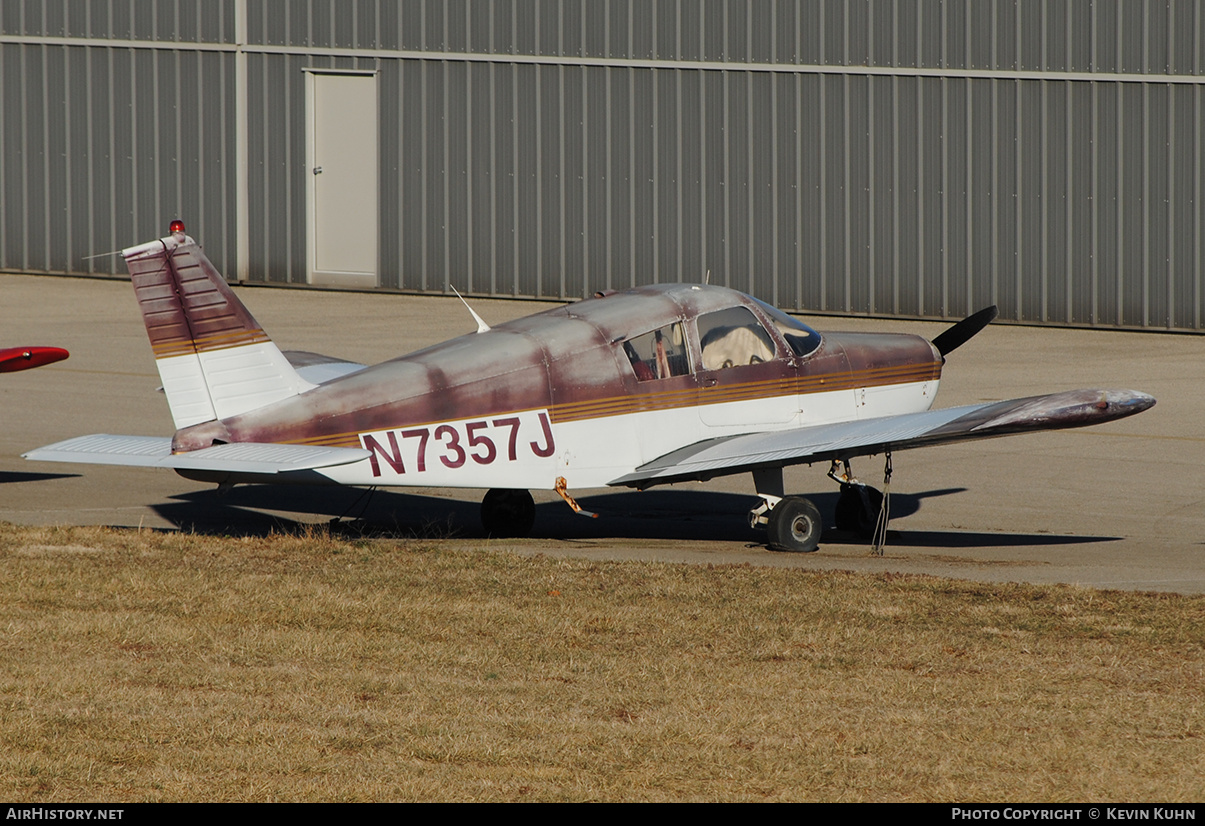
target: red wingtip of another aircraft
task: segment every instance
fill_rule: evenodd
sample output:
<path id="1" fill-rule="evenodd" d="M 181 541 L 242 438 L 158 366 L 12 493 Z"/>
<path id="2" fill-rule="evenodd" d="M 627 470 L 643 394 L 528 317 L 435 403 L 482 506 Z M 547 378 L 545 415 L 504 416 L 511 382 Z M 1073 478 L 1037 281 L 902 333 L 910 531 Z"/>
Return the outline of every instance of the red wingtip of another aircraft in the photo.
<path id="1" fill-rule="evenodd" d="M 0 373 L 13 372 L 29 369 L 64 360 L 68 358 L 69 354 L 67 350 L 55 347 L 17 347 L 13 348 L 0 348 Z"/>

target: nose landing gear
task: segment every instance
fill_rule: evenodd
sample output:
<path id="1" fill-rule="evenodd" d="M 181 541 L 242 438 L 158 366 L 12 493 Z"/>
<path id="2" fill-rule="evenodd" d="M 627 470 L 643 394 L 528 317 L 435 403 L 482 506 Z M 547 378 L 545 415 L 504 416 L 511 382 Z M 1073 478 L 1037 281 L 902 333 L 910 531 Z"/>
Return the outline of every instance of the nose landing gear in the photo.
<path id="1" fill-rule="evenodd" d="M 751 528 L 765 527 L 768 535 L 768 545 L 771 550 L 810 553 L 818 549 L 823 529 L 823 521 L 815 504 L 806 498 L 795 496 L 784 496 L 782 468 L 766 468 L 753 471 L 755 486 L 760 503 L 748 513 Z M 884 492 L 862 483 L 854 477 L 848 461 L 834 459 L 827 475 L 842 486 L 835 510 L 834 521 L 837 528 L 874 541 L 874 551 L 881 555 L 886 536 L 887 517 Z M 889 485 L 891 474 L 890 453 L 886 453 L 885 485 Z"/>
<path id="2" fill-rule="evenodd" d="M 834 511 L 834 524 L 839 530 L 855 533 L 862 538 L 872 538 L 883 503 L 883 493 L 877 489 L 861 482 L 854 477 L 848 461 L 833 460 L 827 475 L 840 484 L 840 494 Z"/>
<path id="3" fill-rule="evenodd" d="M 847 460 L 833 460 L 828 475 L 840 484 L 841 490 L 835 510 L 835 523 L 838 529 L 853 532 L 872 541 L 872 552 L 881 556 L 884 551 L 890 514 L 890 485 L 892 474 L 892 453 L 885 450 L 884 487 L 881 491 L 857 481 Z"/>

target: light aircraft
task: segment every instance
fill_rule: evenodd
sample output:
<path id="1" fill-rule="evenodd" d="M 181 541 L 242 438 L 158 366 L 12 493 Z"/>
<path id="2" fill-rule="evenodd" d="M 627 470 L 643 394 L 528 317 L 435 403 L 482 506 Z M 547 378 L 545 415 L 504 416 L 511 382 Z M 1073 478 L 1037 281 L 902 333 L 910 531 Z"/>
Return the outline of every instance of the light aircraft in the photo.
<path id="1" fill-rule="evenodd" d="M 34 368 L 66 359 L 69 355 L 67 350 L 55 347 L 32 346 L 28 347 L 0 348 L 0 373 L 13 372 Z"/>
<path id="2" fill-rule="evenodd" d="M 610 486 L 640 488 L 751 471 L 759 504 L 750 512 L 750 524 L 767 528 L 772 549 L 807 552 L 817 549 L 824 521 L 812 501 L 784 494 L 783 467 L 800 463 L 831 462 L 830 475 L 843 486 L 836 514 L 841 527 L 857 527 L 872 519 L 877 492 L 856 482 L 849 459 L 929 445 L 1101 423 L 1142 412 L 1156 402 L 1149 394 L 1124 390 L 1081 390 L 931 411 L 946 356 L 995 318 L 994 306 L 960 321 L 932 340 L 901 334 L 821 333 L 751 296 L 712 285 L 667 284 L 604 294 L 490 328 L 477 315 L 478 331 L 371 367 L 309 353 L 281 353 L 177 220 L 167 237 L 123 250 L 175 425 L 172 438 L 97 434 L 71 439 L 25 453 L 28 459 L 173 468 L 186 478 L 228 486 L 240 482 L 486 488 L 480 518 L 490 535 L 526 535 L 535 521 L 531 490 L 554 490 L 581 513 L 569 491 Z"/>

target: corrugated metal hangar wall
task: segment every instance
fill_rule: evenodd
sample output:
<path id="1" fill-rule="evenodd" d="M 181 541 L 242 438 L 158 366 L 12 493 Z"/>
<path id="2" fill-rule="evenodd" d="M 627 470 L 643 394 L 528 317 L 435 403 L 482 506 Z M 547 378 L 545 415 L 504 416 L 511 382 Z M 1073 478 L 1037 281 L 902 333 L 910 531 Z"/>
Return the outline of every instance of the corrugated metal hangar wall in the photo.
<path id="1" fill-rule="evenodd" d="M 561 298 L 656 281 L 703 280 L 731 285 L 793 310 L 930 317 L 957 316 L 996 302 L 1004 318 L 1018 321 L 1202 330 L 1202 132 L 1205 128 L 1205 10 L 1194 0 L 878 0 L 656 0 L 449 0 L 445 2 L 213 0 L 2 0 L 0 18 L 4 106 L 0 137 L 0 269 L 54 272 L 121 272 L 114 257 L 86 257 L 158 236 L 179 215 L 229 278 L 304 283 L 312 279 L 315 230 L 313 148 L 316 80 L 336 71 L 370 79 L 377 95 L 375 185 L 333 212 L 354 220 L 377 214 L 374 282 L 385 288 Z"/>

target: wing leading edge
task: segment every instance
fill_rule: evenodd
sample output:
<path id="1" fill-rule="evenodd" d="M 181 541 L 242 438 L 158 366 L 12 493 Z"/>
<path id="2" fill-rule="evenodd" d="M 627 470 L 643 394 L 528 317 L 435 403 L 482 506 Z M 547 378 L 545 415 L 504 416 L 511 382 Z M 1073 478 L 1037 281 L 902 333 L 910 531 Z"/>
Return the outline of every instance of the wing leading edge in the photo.
<path id="1" fill-rule="evenodd" d="M 849 422 L 811 426 L 783 431 L 751 433 L 700 442 L 662 456 L 607 484 L 613 486 L 644 487 L 681 481 L 700 480 L 756 469 L 855 457 L 933 445 L 1004 436 L 1026 432 L 1089 426 L 1134 415 L 1153 406 L 1156 399 L 1144 393 L 1126 390 L 1076 390 L 1047 395 Z"/>

